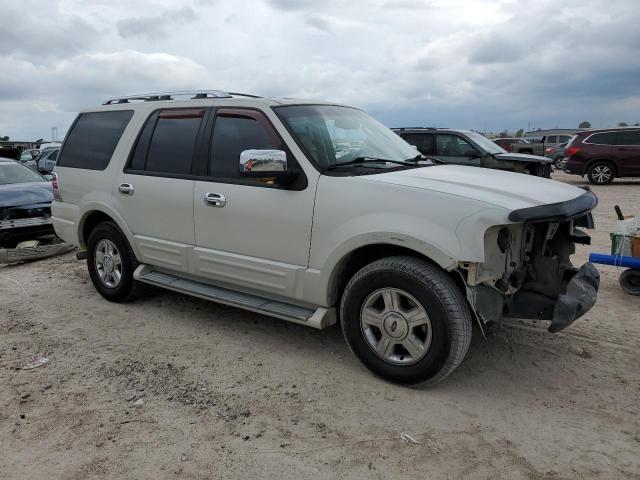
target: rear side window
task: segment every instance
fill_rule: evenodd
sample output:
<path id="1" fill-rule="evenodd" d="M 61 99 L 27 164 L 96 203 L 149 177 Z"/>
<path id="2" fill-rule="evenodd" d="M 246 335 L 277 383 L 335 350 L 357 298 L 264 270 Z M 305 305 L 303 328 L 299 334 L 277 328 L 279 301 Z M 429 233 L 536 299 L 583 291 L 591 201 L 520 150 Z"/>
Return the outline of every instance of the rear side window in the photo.
<path id="1" fill-rule="evenodd" d="M 58 166 L 96 170 L 103 170 L 107 167 L 115 149 L 125 129 L 133 115 L 133 111 L 127 110 L 83 113 L 77 119 L 66 139 L 58 161 Z"/>
<path id="2" fill-rule="evenodd" d="M 594 134 L 587 138 L 583 143 L 591 144 L 608 145 L 612 145 L 616 143 L 617 132 L 605 132 L 601 133 Z"/>
<path id="3" fill-rule="evenodd" d="M 134 170 L 160 173 L 185 175 L 191 173 L 193 159 L 200 128 L 206 111 L 205 109 L 166 109 L 153 113 L 142 130 L 131 158 L 130 169 Z"/>
<path id="4" fill-rule="evenodd" d="M 621 131 L 619 134 L 619 139 L 618 143 L 621 145 L 640 145 L 640 129 L 635 131 Z"/>
<path id="5" fill-rule="evenodd" d="M 547 136 L 545 140 L 546 140 L 546 143 L 557 143 L 558 140 L 556 139 L 559 137 L 555 136 Z"/>

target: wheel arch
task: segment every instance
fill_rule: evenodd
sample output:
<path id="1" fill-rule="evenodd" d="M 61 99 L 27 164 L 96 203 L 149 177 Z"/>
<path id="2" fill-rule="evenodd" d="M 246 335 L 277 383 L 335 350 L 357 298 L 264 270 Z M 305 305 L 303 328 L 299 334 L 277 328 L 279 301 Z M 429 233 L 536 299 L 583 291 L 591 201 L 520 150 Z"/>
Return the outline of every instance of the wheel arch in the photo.
<path id="1" fill-rule="evenodd" d="M 89 235 L 95 226 L 103 222 L 111 221 L 116 224 L 127 240 L 138 259 L 141 258 L 134 240 L 133 242 L 134 235 L 120 216 L 114 211 L 107 206 L 102 204 L 91 204 L 86 206 L 78 224 L 78 237 L 81 248 L 86 248 Z"/>
<path id="2" fill-rule="evenodd" d="M 392 242 L 381 242 L 361 245 L 342 255 L 332 268 L 328 280 L 326 294 L 328 305 L 338 305 L 345 287 L 348 282 L 358 270 L 375 261 L 384 258 L 394 256 L 409 256 L 421 259 L 439 267 L 453 278 L 457 285 L 460 281 L 457 275 L 451 271 L 452 266 L 456 264 L 454 260 L 444 254 L 438 255 L 429 255 L 418 249 Z"/>
<path id="3" fill-rule="evenodd" d="M 619 176 L 619 170 L 618 166 L 616 162 L 610 158 L 604 157 L 600 157 L 591 160 L 586 163 L 583 173 L 583 175 L 586 175 L 590 169 L 595 163 L 600 162 L 608 163 L 613 167 L 615 177 Z"/>

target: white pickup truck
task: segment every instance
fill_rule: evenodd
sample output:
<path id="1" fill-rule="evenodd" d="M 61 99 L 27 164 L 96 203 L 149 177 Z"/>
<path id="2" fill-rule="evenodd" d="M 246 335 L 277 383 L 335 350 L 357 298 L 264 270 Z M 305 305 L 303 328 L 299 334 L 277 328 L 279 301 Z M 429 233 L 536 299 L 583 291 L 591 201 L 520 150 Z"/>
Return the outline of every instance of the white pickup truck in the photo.
<path id="1" fill-rule="evenodd" d="M 97 290 L 108 300 L 120 302 L 135 299 L 149 284 L 318 328 L 340 323 L 346 340 L 355 355 L 374 373 L 395 383 L 436 383 L 452 372 L 463 360 L 470 342 L 473 320 L 483 324 L 506 316 L 550 320 L 550 332 L 563 329 L 595 304 L 599 274 L 589 262 L 578 269 L 569 261 L 576 243 L 588 243 L 589 238 L 579 227 L 591 228 L 596 198 L 590 191 L 529 175 L 454 165 L 441 165 L 421 155 L 405 141 L 359 109 L 329 103 L 249 96 L 218 91 L 199 91 L 141 95 L 111 99 L 102 106 L 81 112 L 68 133 L 55 168 L 53 222 L 57 235 L 85 250 L 89 274 Z"/>

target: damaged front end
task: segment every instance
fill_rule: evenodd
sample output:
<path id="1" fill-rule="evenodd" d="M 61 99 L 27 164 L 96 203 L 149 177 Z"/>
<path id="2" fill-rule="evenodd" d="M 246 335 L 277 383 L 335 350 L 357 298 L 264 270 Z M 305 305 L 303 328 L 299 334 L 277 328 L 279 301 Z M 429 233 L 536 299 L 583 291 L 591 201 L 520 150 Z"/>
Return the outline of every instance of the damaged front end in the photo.
<path id="1" fill-rule="evenodd" d="M 575 244 L 590 244 L 590 237 L 579 228 L 594 228 L 591 210 L 597 205 L 597 198 L 592 192 L 588 192 L 570 201 L 516 210 L 509 215 L 509 220 L 516 223 L 491 227 L 485 233 L 485 261 L 481 263 L 461 262 L 458 268 L 466 282 L 468 299 L 482 323 L 498 320 L 504 316 L 516 318 L 550 320 L 549 332 L 556 332 L 564 329 L 585 313 L 595 304 L 599 282 L 599 273 L 590 262 L 579 268 L 573 266 L 569 258 L 575 251 Z"/>

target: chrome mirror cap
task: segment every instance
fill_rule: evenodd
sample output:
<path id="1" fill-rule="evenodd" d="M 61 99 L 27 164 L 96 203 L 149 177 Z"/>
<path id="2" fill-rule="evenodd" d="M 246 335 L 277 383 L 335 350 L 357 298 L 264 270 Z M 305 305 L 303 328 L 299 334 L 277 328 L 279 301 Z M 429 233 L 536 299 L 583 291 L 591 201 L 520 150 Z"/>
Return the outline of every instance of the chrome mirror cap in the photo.
<path id="1" fill-rule="evenodd" d="M 279 150 L 266 150 L 253 149 L 241 151 L 239 162 L 239 171 L 243 173 L 256 172 L 268 172 L 281 173 L 287 171 L 287 161 L 286 152 Z"/>

